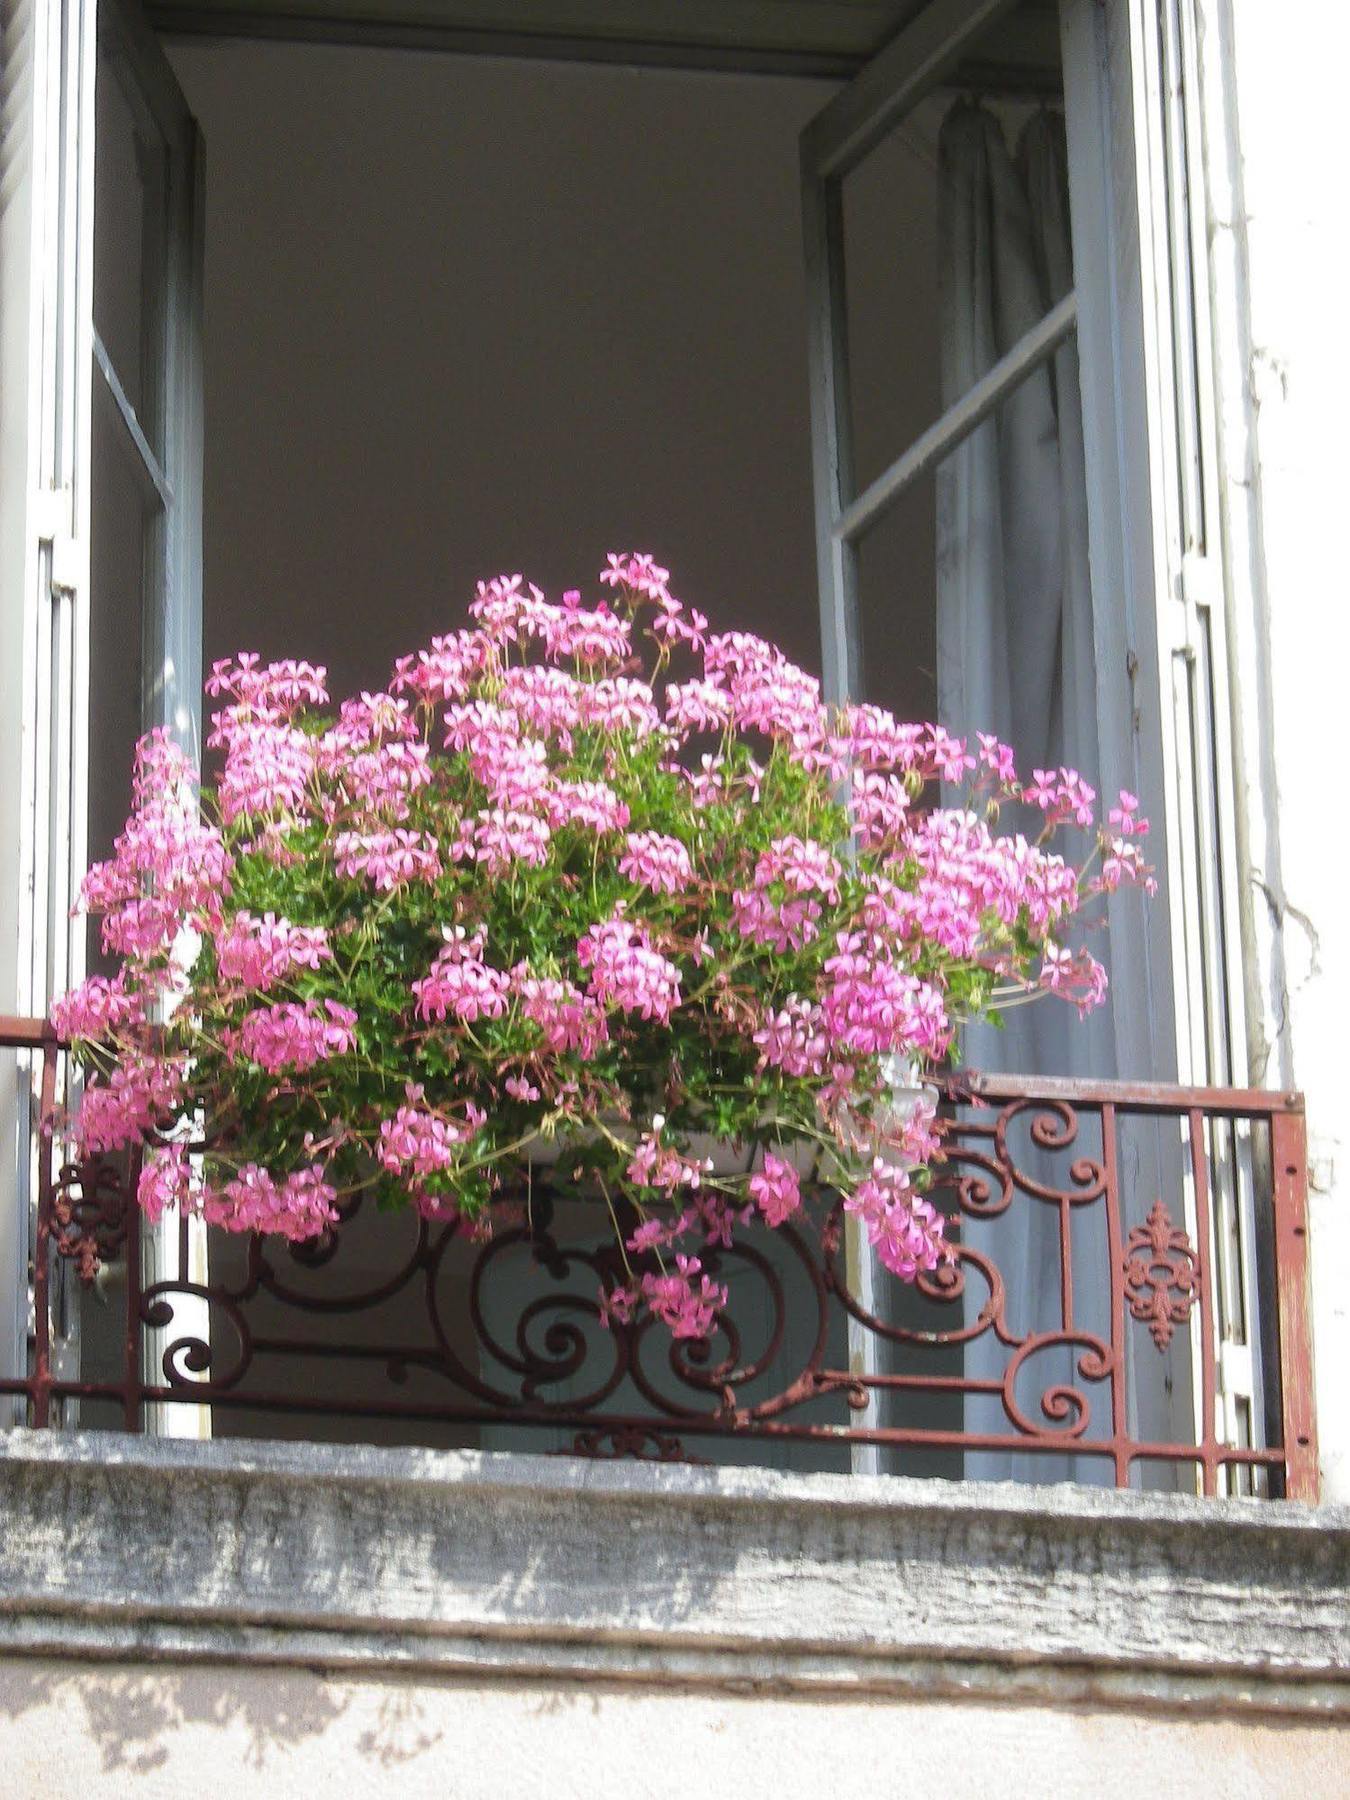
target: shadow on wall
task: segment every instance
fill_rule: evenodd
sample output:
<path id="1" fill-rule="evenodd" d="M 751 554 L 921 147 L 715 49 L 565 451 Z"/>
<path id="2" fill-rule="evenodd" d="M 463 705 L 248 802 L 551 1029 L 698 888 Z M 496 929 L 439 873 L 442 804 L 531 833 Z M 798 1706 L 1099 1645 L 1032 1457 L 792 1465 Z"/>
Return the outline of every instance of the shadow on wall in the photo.
<path id="1" fill-rule="evenodd" d="M 261 1770 L 274 1748 L 295 1746 L 328 1730 L 345 1713 L 350 1699 L 305 1675 L 269 1670 L 266 1680 L 239 1679 L 237 1671 L 210 1668 L 99 1671 L 98 1679 L 90 1682 L 80 1665 L 39 1663 L 0 1667 L 0 1708 L 11 1721 L 41 1708 L 79 1716 L 84 1734 L 96 1746 L 103 1773 L 145 1777 L 165 1767 L 170 1759 L 168 1739 L 186 1730 L 233 1727 L 232 1740 L 243 1742 L 245 1767 Z M 431 1748 L 435 1739 L 410 1726 L 413 1698 L 391 1689 L 379 1710 L 380 1730 L 366 1733 L 365 1755 L 391 1767 Z"/>
<path id="2" fill-rule="evenodd" d="M 482 1481 L 484 1459 L 411 1452 L 399 1464 L 410 1477 L 433 1467 L 444 1487 L 436 1511 L 404 1532 L 392 1530 L 380 1484 L 355 1481 L 313 1515 L 303 1550 L 289 1544 L 266 1494 L 248 1480 L 226 1488 L 213 1479 L 191 1482 L 177 1495 L 169 1524 L 139 1530 L 127 1511 L 117 1521 L 88 1501 L 60 1535 L 44 1585 L 59 1593 L 65 1568 L 96 1567 L 106 1602 L 94 1620 L 44 1613 L 61 1657 L 8 1660 L 0 1646 L 0 1789 L 6 1800 L 43 1800 L 52 1792 L 110 1791 L 173 1795 L 228 1793 L 261 1770 L 269 1777 L 261 1792 L 311 1792 L 299 1776 L 355 1764 L 370 1780 L 418 1761 L 421 1781 L 406 1792 L 444 1794 L 443 1721 L 457 1719 L 476 1744 L 495 1741 L 468 1689 L 482 1678 L 457 1670 L 408 1680 L 400 1670 L 398 1637 L 379 1638 L 356 1666 L 326 1667 L 321 1633 L 306 1634 L 303 1667 L 258 1667 L 259 1641 L 270 1625 L 318 1614 L 355 1624 L 370 1617 L 369 1594 L 406 1592 L 410 1620 L 419 1612 L 408 1559 L 422 1564 L 422 1600 L 461 1594 L 474 1614 L 505 1622 L 510 1637 L 546 1636 L 559 1591 L 582 1589 L 582 1572 L 599 1564 L 606 1634 L 646 1628 L 678 1635 L 740 1572 L 740 1550 L 715 1538 L 694 1566 L 627 1528 L 599 1538 L 562 1518 L 546 1533 L 529 1489 L 501 1495 L 492 1507 L 457 1507 L 455 1489 Z M 516 1692 L 509 1706 L 535 1717 L 556 1708 L 582 1718 L 592 1703 L 585 1689 L 546 1681 Z M 175 1619 L 214 1620 L 211 1661 L 174 1648 Z M 41 1464 L 21 1505 L 29 1516 L 50 1518 L 61 1510 L 48 1484 L 63 1477 Z M 121 1444 L 108 1439 L 103 1475 L 116 1490 Z M 247 1591 L 249 1605 L 222 1615 L 222 1593 Z M 480 1767 L 465 1792 L 511 1794 L 521 1788 L 482 1786 Z M 570 1792 L 589 1793 L 586 1759 Z M 284 1765 L 296 1780 L 272 1785 Z M 232 1637 L 242 1660 L 228 1661 Z"/>

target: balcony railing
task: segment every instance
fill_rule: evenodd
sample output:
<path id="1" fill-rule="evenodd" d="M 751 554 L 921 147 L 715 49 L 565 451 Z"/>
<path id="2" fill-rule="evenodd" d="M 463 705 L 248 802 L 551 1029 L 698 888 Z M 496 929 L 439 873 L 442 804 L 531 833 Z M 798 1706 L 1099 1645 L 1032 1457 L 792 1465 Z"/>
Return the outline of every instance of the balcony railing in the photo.
<path id="1" fill-rule="evenodd" d="M 0 1036 L 34 1127 L 29 1175 L 31 1324 L 26 1368 L 0 1370 L 10 1422 L 236 1435 L 310 1436 L 972 1477 L 1070 1479 L 1195 1492 L 1316 1498 L 1307 1271 L 1305 1129 L 1299 1096 L 1256 1091 L 979 1076 L 944 1090 L 946 1159 L 933 1197 L 947 1214 L 957 1260 L 910 1288 L 874 1271 L 834 1195 L 817 1193 L 790 1227 L 744 1236 L 704 1259 L 731 1296 L 708 1341 L 673 1343 L 658 1323 L 602 1324 L 598 1288 L 619 1273 L 609 1219 L 539 1183 L 496 1206 L 491 1234 L 348 1206 L 340 1225 L 310 1245 L 210 1234 L 189 1220 L 152 1231 L 134 1206 L 134 1169 L 61 1165 L 49 1127 L 61 1092 L 64 1048 L 41 1023 L 0 1019 Z"/>

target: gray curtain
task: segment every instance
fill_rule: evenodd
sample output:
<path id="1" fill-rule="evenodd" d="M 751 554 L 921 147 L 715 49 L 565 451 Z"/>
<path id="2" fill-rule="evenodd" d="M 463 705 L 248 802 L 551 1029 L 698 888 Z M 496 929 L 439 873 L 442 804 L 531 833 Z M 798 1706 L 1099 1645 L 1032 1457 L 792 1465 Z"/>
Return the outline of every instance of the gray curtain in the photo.
<path id="1" fill-rule="evenodd" d="M 939 717 L 961 733 L 992 730 L 1015 748 L 1020 770 L 1069 763 L 1100 790 L 1086 495 L 1076 346 L 1071 340 L 1020 384 L 997 413 L 942 463 L 936 479 Z M 961 101 L 948 114 L 939 137 L 943 404 L 952 405 L 1072 287 L 1063 121 L 1041 111 L 1027 123 L 1014 157 L 999 119 L 981 106 Z M 1007 1072 L 1112 1076 L 1116 1071 L 1114 1039 L 1106 1008 L 1081 1021 L 1069 1006 L 1048 1000 L 1010 1011 L 1005 1030 L 975 1025 L 963 1035 L 967 1066 Z M 962 1241 L 992 1257 L 1005 1277 L 1012 1334 L 1057 1330 L 1062 1320 L 1058 1208 L 1019 1192 L 1008 1215 L 988 1225 L 963 1222 Z M 988 1451 L 967 1454 L 966 1475 L 981 1479 L 1110 1480 L 1109 1465 L 1097 1458 Z M 1087 1207 L 1075 1215 L 1075 1328 L 1109 1337 L 1104 1233 L 1095 1241 Z M 1018 1386 L 1018 1402 L 1035 1418 L 1043 1391 L 1075 1377 L 1076 1350 L 1051 1346 L 1029 1361 Z M 1011 1351 L 987 1332 L 966 1348 L 966 1376 L 1001 1379 Z M 1039 1152 L 1021 1135 L 1018 1161 L 1034 1180 L 1063 1188 L 1072 1157 Z M 993 1435 L 1010 1429 L 1000 1397 L 968 1396 L 965 1429 Z M 988 1295 L 983 1282 L 972 1273 L 966 1305 L 972 1322 Z M 1094 1420 L 1107 1427 L 1110 1404 L 1102 1387 L 1095 1393 Z"/>

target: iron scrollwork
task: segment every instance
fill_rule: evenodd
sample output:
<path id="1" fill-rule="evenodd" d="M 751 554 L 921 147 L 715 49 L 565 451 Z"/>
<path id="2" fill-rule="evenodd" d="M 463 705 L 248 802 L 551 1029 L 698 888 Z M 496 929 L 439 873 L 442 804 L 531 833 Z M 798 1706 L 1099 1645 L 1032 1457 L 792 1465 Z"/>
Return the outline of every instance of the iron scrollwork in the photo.
<path id="1" fill-rule="evenodd" d="M 1200 1292 L 1200 1260 L 1185 1230 L 1175 1225 L 1161 1197 L 1157 1198 L 1145 1223 L 1132 1229 L 1127 1240 L 1123 1271 L 1127 1302 L 1133 1319 L 1146 1324 L 1159 1352 L 1167 1350 L 1176 1327 L 1187 1323 Z"/>
<path id="2" fill-rule="evenodd" d="M 449 1424 L 489 1446 L 501 1428 L 556 1454 L 693 1461 L 688 1445 L 740 1438 L 815 1441 L 831 1456 L 859 1435 L 896 1453 L 940 1442 L 955 1449 L 1111 1455 L 1127 1470 L 1132 1451 L 1118 1442 L 1134 1370 L 1110 1307 L 1146 1323 L 1161 1350 L 1190 1315 L 1201 1285 L 1201 1257 L 1158 1200 L 1146 1224 L 1125 1230 L 1114 1137 L 1101 1104 L 1013 1091 L 989 1105 L 972 1089 L 946 1099 L 943 1152 L 930 1196 L 947 1218 L 952 1260 L 905 1288 L 870 1279 L 840 1194 L 813 1191 L 794 1220 L 774 1232 L 747 1227 L 732 1247 L 706 1246 L 704 1267 L 732 1293 L 706 1339 L 674 1341 L 652 1317 L 608 1318 L 600 1299 L 625 1269 L 605 1210 L 539 1185 L 499 1199 L 489 1225 L 404 1216 L 369 1218 L 354 1200 L 320 1241 L 296 1246 L 252 1238 L 207 1283 L 158 1282 L 141 1297 L 141 1321 L 160 1332 L 155 1353 L 165 1383 L 146 1398 Z M 1046 1256 L 1031 1299 L 1015 1254 L 1033 1220 Z"/>
<path id="3" fill-rule="evenodd" d="M 129 1209 L 135 1204 L 133 1192 L 134 1173 L 112 1159 L 100 1158 L 61 1166 L 53 1184 L 52 1209 L 52 1241 L 59 1257 L 74 1265 L 79 1282 L 86 1287 L 92 1285 L 100 1268 L 121 1258 L 127 1237 Z"/>

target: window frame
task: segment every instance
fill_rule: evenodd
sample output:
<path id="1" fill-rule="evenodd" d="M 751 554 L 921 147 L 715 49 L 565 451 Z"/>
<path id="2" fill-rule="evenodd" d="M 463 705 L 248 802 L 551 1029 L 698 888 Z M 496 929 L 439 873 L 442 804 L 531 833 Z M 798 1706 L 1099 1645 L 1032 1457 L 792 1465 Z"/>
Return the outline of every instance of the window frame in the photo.
<path id="1" fill-rule="evenodd" d="M 1025 353 L 1044 356 L 1068 329 L 1078 330 L 1088 470 L 1094 602 L 1099 639 L 1097 707 L 1104 765 L 1145 792 L 1167 795 L 1163 859 L 1173 907 L 1111 906 L 1112 944 L 1140 979 L 1118 984 L 1117 1031 L 1133 1048 L 1121 1061 L 1159 1079 L 1241 1080 L 1245 1058 L 1234 1034 L 1241 967 L 1233 953 L 1235 864 L 1228 708 L 1216 542 L 1201 540 L 1171 500 L 1193 463 L 1203 500 L 1215 478 L 1202 282 L 1203 222 L 1191 200 L 1199 164 L 1192 95 L 1160 85 L 1156 71 L 1195 65 L 1192 0 L 1064 0 L 1061 8 L 1076 276 L 1075 300 Z M 14 1010 L 34 1013 L 80 973 L 80 937 L 61 922 L 84 862 L 84 771 L 87 763 L 89 530 L 88 437 L 91 405 L 95 0 L 30 0 L 37 24 L 31 72 L 30 257 L 4 295 L 7 370 L 12 338 L 25 337 L 29 378 L 23 402 L 34 425 L 24 491 L 23 571 L 0 567 L 7 592 L 23 592 L 24 736 L 6 792 L 20 796 L 19 943 Z M 847 447 L 835 429 L 846 376 L 841 335 L 828 329 L 843 283 L 836 173 L 948 73 L 967 46 L 1012 0 L 931 0 L 826 108 L 804 194 L 811 322 L 811 398 L 830 450 L 816 473 L 822 596 L 830 595 L 824 635 L 825 688 L 837 700 L 852 690 L 858 643 L 847 562 L 834 529 L 842 509 L 854 505 Z M 170 273 L 165 475 L 176 501 L 165 561 L 165 604 L 148 609 L 146 725 L 164 724 L 195 753 L 200 749 L 202 146 L 153 33 L 137 18 L 130 29 L 131 49 L 182 150 Z M 1178 369 L 1195 368 L 1194 435 L 1177 409 Z M 23 1268 L 26 1231 L 6 1229 L 0 1260 Z M 23 1139 L 5 1119 L 6 1149 L 25 1193 Z M 1203 623 L 1211 655 L 1195 683 L 1197 632 Z M 29 315 L 25 333 L 11 326 L 27 276 Z M 1174 273 L 1185 253 L 1194 260 L 1184 293 Z M 1203 788 L 1203 818 L 1186 805 L 1190 785 Z M 1173 992 L 1172 966 L 1188 974 Z"/>
<path id="2" fill-rule="evenodd" d="M 18 1016 L 45 1017 L 53 998 L 83 978 L 86 925 L 71 916 L 88 858 L 92 451 L 94 406 L 111 405 L 122 443 L 163 512 L 147 567 L 142 653 L 142 728 L 164 725 L 196 756 L 201 738 L 202 144 L 162 49 L 133 0 L 26 0 L 32 31 L 14 36 L 23 49 L 4 95 L 4 143 L 12 184 L 4 207 L 0 286 L 0 441 L 5 455 L 0 493 L 0 616 L 7 692 L 0 760 L 0 823 L 7 861 L 0 922 L 10 928 L 0 1007 Z M 101 36 L 112 39 L 168 148 L 167 231 L 162 336 L 163 454 L 154 456 L 94 327 L 96 100 Z M 22 1056 L 15 1082 L 0 1096 L 0 1137 L 6 1174 L 0 1234 L 0 1356 L 23 1362 L 29 1326 L 25 1306 L 36 1176 L 35 1137 L 39 1068 Z M 78 1357 L 76 1321 L 61 1308 L 61 1359 Z"/>

